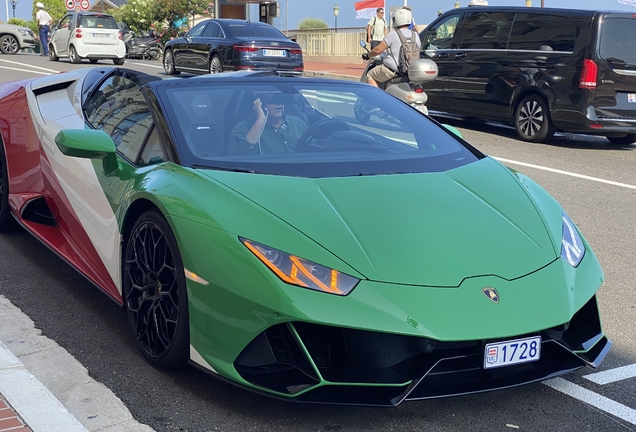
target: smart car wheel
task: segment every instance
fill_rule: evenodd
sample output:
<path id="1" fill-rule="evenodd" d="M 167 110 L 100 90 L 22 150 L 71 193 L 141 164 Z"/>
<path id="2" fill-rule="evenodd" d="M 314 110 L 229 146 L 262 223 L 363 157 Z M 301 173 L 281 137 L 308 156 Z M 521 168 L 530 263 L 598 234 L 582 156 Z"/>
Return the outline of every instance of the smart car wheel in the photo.
<path id="1" fill-rule="evenodd" d="M 158 367 L 171 368 L 183 366 L 189 358 L 189 320 L 186 285 L 183 266 L 176 240 L 168 223 L 158 211 L 152 210 L 141 215 L 134 225 L 127 239 L 123 269 L 123 289 L 125 305 L 130 325 L 135 335 L 138 347 L 149 361 Z"/>
<path id="2" fill-rule="evenodd" d="M 98 62 L 98 59 L 90 59 L 89 61 L 94 64 Z"/>
<path id="3" fill-rule="evenodd" d="M 81 62 L 81 57 L 78 55 L 76 50 L 74 46 L 71 45 L 69 48 L 69 58 L 71 63 L 76 64 L 77 64 Z"/>
<path id="4" fill-rule="evenodd" d="M 164 69 L 167 75 L 179 75 L 181 71 L 177 71 L 175 66 L 173 54 L 171 50 L 167 50 L 164 55 Z"/>
<path id="5" fill-rule="evenodd" d="M 58 61 L 59 59 L 55 51 L 53 44 L 49 44 L 49 59 L 52 61 Z"/>
<path id="6" fill-rule="evenodd" d="M 123 65 L 125 61 L 125 57 L 123 57 L 121 58 L 113 59 L 113 63 L 116 65 Z"/>
<path id="7" fill-rule="evenodd" d="M 551 122 L 547 104 L 543 98 L 536 94 L 532 94 L 525 97 L 518 105 L 515 111 L 514 123 L 517 133 L 522 140 L 532 142 L 540 142 L 550 139 L 554 133 L 554 128 Z"/>
<path id="8" fill-rule="evenodd" d="M 623 145 L 630 145 L 636 142 L 636 134 L 628 134 L 619 137 L 611 136 L 606 137 L 612 144 Z"/>
<path id="9" fill-rule="evenodd" d="M 223 72 L 223 68 L 221 60 L 218 55 L 214 55 L 210 61 L 209 68 L 209 72 L 210 74 L 214 74 Z"/>
<path id="10" fill-rule="evenodd" d="M 5 35 L 0 38 L 0 51 L 4 54 L 16 54 L 19 50 L 19 44 L 17 40 L 14 36 L 10 35 Z"/>
<path id="11" fill-rule="evenodd" d="M 8 190 L 8 176 L 6 159 L 2 144 L 0 141 L 0 231 L 7 231 L 14 225 L 14 221 L 10 213 L 8 198 L 9 191 Z"/>

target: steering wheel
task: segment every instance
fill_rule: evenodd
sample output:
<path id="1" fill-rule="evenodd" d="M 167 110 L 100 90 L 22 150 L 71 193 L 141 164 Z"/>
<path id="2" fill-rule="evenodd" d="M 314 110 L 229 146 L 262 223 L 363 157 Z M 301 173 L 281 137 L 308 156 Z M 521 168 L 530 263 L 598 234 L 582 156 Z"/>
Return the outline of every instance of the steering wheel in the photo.
<path id="1" fill-rule="evenodd" d="M 311 144 L 314 140 L 327 139 L 334 131 L 351 130 L 351 127 L 345 122 L 341 120 L 331 118 L 327 118 L 318 121 L 306 129 L 304 133 L 300 136 L 297 142 L 295 153 L 311 152 Z"/>

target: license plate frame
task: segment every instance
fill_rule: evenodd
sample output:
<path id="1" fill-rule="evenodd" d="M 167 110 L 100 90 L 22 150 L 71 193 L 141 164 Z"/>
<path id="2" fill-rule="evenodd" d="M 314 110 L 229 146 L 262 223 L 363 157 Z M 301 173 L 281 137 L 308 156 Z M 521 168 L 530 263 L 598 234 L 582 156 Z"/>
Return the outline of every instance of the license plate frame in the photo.
<path id="1" fill-rule="evenodd" d="M 532 337 L 503 341 L 487 344 L 484 349 L 484 360 L 483 365 L 484 369 L 489 369 L 508 366 L 536 361 L 540 360 L 541 354 L 541 336 L 534 336 Z"/>
<path id="2" fill-rule="evenodd" d="M 110 38 L 110 34 L 104 33 L 92 33 L 93 37 L 98 38 Z"/>
<path id="3" fill-rule="evenodd" d="M 263 49 L 263 56 L 268 57 L 286 57 L 286 52 L 285 50 L 281 50 Z"/>

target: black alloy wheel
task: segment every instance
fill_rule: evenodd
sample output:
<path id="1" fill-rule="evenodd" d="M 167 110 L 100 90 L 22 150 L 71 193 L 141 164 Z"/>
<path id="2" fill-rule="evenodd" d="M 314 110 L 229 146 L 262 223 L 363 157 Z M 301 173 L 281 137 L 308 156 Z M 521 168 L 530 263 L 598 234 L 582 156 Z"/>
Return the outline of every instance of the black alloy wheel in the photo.
<path id="1" fill-rule="evenodd" d="M 219 56 L 218 55 L 214 55 L 210 61 L 209 68 L 209 73 L 211 74 L 215 74 L 223 72 L 223 68 L 221 60 Z"/>
<path id="2" fill-rule="evenodd" d="M 189 358 L 189 318 L 184 270 L 175 237 L 168 223 L 158 211 L 152 210 L 144 213 L 136 222 L 127 240 L 123 268 L 123 294 L 129 322 L 135 336 L 138 347 L 149 361 L 156 366 L 164 368 L 174 368 L 184 366 Z"/>
<path id="3" fill-rule="evenodd" d="M 10 209 L 8 199 L 9 192 L 8 183 L 8 174 L 5 154 L 1 140 L 0 141 L 0 232 L 7 231 L 15 226 L 15 222 L 10 213 Z"/>
<path id="4" fill-rule="evenodd" d="M 15 54 L 20 50 L 19 44 L 17 40 L 14 36 L 10 35 L 5 35 L 0 38 L 0 51 L 4 54 Z"/>
<path id="5" fill-rule="evenodd" d="M 626 135 L 618 137 L 610 136 L 605 137 L 610 141 L 610 143 L 618 145 L 630 145 L 636 142 L 636 134 L 626 134 Z"/>
<path id="6" fill-rule="evenodd" d="M 549 140 L 554 134 L 555 130 L 551 122 L 548 106 L 544 99 L 540 95 L 532 94 L 525 97 L 518 105 L 515 111 L 514 124 L 517 133 L 522 140 L 530 142 L 541 142 Z"/>
<path id="7" fill-rule="evenodd" d="M 176 68 L 172 51 L 171 49 L 165 51 L 163 62 L 164 66 L 164 69 L 167 75 L 179 75 L 181 71 L 177 71 Z"/>

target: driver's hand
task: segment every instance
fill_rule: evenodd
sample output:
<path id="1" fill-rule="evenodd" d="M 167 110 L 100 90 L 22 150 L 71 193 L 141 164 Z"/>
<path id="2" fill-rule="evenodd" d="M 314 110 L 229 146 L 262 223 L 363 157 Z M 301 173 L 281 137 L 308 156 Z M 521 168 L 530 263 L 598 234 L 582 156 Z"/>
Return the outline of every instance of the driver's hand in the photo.
<path id="1" fill-rule="evenodd" d="M 370 58 L 368 54 L 369 53 L 363 53 L 362 55 L 362 59 L 365 60 L 370 60 Z"/>
<path id="2" fill-rule="evenodd" d="M 255 113 L 257 121 L 265 121 L 266 119 L 267 118 L 263 109 L 263 106 L 261 101 L 258 97 L 254 102 L 253 109 Z"/>

